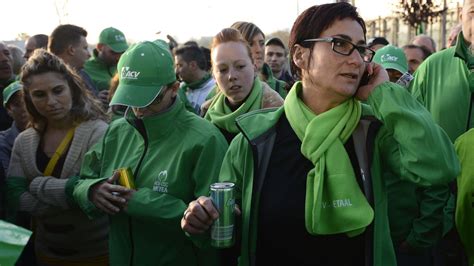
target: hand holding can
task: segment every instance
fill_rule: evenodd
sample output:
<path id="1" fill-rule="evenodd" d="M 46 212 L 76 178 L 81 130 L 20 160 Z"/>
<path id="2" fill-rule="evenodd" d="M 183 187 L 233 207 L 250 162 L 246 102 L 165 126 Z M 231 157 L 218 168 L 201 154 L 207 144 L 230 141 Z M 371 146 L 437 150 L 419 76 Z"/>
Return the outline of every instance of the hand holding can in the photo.
<path id="1" fill-rule="evenodd" d="M 219 213 L 219 218 L 215 221 L 211 228 L 211 245 L 217 248 L 225 248 L 233 246 L 235 240 L 234 235 L 234 224 L 235 216 L 234 211 L 235 205 L 234 184 L 229 182 L 225 182 L 221 183 L 215 183 L 210 186 L 210 190 L 211 198 L 215 206 Z"/>

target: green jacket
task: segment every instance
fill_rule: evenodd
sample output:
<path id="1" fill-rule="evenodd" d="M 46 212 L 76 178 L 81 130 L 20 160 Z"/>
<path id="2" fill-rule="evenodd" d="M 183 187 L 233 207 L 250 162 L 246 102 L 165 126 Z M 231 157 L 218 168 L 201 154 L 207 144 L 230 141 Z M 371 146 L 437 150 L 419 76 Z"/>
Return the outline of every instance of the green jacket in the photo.
<path id="1" fill-rule="evenodd" d="M 470 71 L 474 66 L 474 58 L 467 49 L 462 32 L 458 36 L 458 40 L 456 46 L 443 50 L 432 55 L 425 60 L 416 71 L 410 85 L 409 89 L 415 98 L 420 101 L 425 108 L 431 113 L 435 121 L 446 131 L 452 142 L 459 136 L 466 131 L 469 106 L 471 94 L 474 90 L 474 73 Z M 471 118 L 470 128 L 473 123 L 474 118 Z"/>
<path id="2" fill-rule="evenodd" d="M 385 172 L 400 173 L 402 178 L 421 185 L 444 184 L 456 175 L 459 168 L 452 146 L 444 132 L 433 122 L 428 112 L 402 88 L 385 82 L 377 88 L 370 96 L 368 102 L 372 109 L 364 107 L 364 114 L 373 113 L 383 124 L 376 135 L 371 170 L 375 212 L 373 242 L 373 265 L 396 265 L 395 256 L 391 240 L 387 212 L 387 192 L 383 177 Z M 275 126 L 283 112 L 284 108 L 255 111 L 242 116 L 236 120 L 242 133 L 237 136 L 231 144 L 224 160 L 219 177 L 236 183 L 236 190 L 237 200 L 241 201 L 242 217 L 242 240 L 240 265 L 254 265 L 256 255 L 258 204 L 260 187 L 254 184 L 263 184 L 264 175 L 272 150 L 276 134 Z M 400 156 L 394 156 L 392 149 L 387 149 L 395 142 Z"/>
<path id="3" fill-rule="evenodd" d="M 127 113 L 126 117 L 113 121 L 104 136 L 103 141 L 86 155 L 81 170 L 81 179 L 73 194 L 76 201 L 86 214 L 93 218 L 99 212 L 88 198 L 91 186 L 111 176 L 116 168 L 131 167 L 135 177 L 135 183 L 137 190 L 129 202 L 127 211 L 123 211 L 118 214 L 109 216 L 110 222 L 109 248 L 111 265 L 214 265 L 214 250 L 197 249 L 181 229 L 180 221 L 189 202 L 203 195 L 208 195 L 210 184 L 216 181 L 221 163 L 228 146 L 221 134 L 212 124 L 185 110 L 183 103 L 177 98 L 171 108 L 163 113 L 141 119 L 136 119 L 130 109 Z"/>
<path id="4" fill-rule="evenodd" d="M 287 83 L 274 77 L 273 73 L 269 65 L 265 63 L 264 64 L 261 70 L 262 74 L 267 78 L 264 82 L 268 84 L 272 89 L 279 93 L 282 98 L 285 99 L 286 95 L 288 94 L 287 89 Z"/>
<path id="5" fill-rule="evenodd" d="M 394 167 L 391 171 L 384 172 L 384 178 L 386 182 L 388 197 L 388 211 L 391 235 L 395 246 L 398 246 L 405 241 L 421 253 L 428 248 L 432 247 L 442 238 L 445 225 L 450 224 L 449 227 L 452 227 L 452 222 L 444 223 L 444 209 L 450 196 L 449 186 L 447 183 L 424 187 L 403 178 L 402 169 Z M 438 175 L 447 174 L 444 178 L 451 179 L 455 178 L 454 171 L 459 162 L 452 155 L 448 156 L 445 154 L 432 152 L 432 160 L 437 161 L 441 161 L 446 160 L 451 163 L 448 168 L 438 167 L 434 169 L 440 171 Z M 392 156 L 387 158 L 387 162 L 396 166 L 403 155 L 399 151 L 395 139 L 390 139 L 385 146 L 387 150 L 392 150 Z M 450 145 L 447 135 L 443 145 L 437 143 L 432 145 L 442 145 L 447 149 Z M 410 129 L 410 133 L 417 133 Z"/>
<path id="6" fill-rule="evenodd" d="M 85 62 L 84 68 L 85 72 L 90 76 L 94 85 L 98 91 L 108 90 L 110 85 L 110 81 L 117 71 L 117 65 L 112 66 L 108 66 L 98 57 L 97 50 L 94 48 L 93 55 L 90 59 Z"/>
<path id="7" fill-rule="evenodd" d="M 461 163 L 461 168 L 462 170 L 457 180 L 458 188 L 456 210 L 455 219 L 456 217 L 456 226 L 462 243 L 463 243 L 465 251 L 469 260 L 469 265 L 474 265 L 474 204 L 474 197 L 472 193 L 474 192 L 474 129 L 471 129 L 456 140 L 455 145 L 458 156 Z"/>

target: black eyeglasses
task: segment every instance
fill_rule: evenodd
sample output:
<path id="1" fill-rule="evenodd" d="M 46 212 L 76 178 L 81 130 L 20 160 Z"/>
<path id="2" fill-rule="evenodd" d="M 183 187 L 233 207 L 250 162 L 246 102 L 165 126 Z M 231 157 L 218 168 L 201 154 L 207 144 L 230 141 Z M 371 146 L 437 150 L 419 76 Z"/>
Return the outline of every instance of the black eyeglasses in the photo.
<path id="1" fill-rule="evenodd" d="M 329 37 L 328 38 L 324 38 L 308 39 L 303 42 L 327 42 L 332 44 L 332 50 L 337 53 L 342 55 L 349 56 L 355 49 L 360 54 L 364 62 L 370 63 L 374 57 L 375 51 L 363 46 L 356 45 L 347 40 L 339 38 Z"/>

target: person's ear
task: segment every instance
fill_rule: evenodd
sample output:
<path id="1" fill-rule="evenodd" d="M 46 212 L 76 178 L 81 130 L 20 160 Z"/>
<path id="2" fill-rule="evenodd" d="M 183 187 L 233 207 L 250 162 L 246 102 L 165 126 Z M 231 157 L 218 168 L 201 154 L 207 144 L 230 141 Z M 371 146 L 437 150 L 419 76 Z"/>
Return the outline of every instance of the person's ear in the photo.
<path id="1" fill-rule="evenodd" d="M 102 52 L 102 50 L 105 45 L 101 43 L 98 43 L 96 47 L 97 51 Z"/>
<path id="2" fill-rule="evenodd" d="M 5 109 L 6 109 L 8 114 L 11 118 L 15 117 L 12 115 L 14 115 L 13 110 L 12 110 L 10 105 L 8 103 Z"/>
<path id="3" fill-rule="evenodd" d="M 177 94 L 180 86 L 180 83 L 176 81 L 169 89 L 170 91 L 171 89 L 172 96 L 173 98 L 176 97 Z"/>
<path id="4" fill-rule="evenodd" d="M 296 44 L 292 59 L 296 66 L 301 69 L 303 70 L 307 70 L 310 54 L 310 48 L 307 48 L 302 46 L 298 44 Z"/>
<path id="5" fill-rule="evenodd" d="M 71 56 L 74 56 L 76 48 L 71 44 L 69 45 L 68 46 L 66 50 L 66 53 Z"/>

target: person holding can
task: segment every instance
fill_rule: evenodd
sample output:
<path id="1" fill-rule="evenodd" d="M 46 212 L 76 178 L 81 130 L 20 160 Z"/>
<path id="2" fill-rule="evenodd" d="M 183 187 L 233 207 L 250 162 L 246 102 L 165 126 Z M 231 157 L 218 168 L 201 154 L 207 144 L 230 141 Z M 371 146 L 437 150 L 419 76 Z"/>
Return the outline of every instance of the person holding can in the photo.
<path id="1" fill-rule="evenodd" d="M 370 63 L 375 52 L 367 48 L 365 23 L 351 4 L 341 2 L 310 7 L 297 18 L 291 31 L 290 38 L 292 72 L 302 78 L 291 89 L 282 108 L 275 110 L 261 110 L 244 115 L 236 120 L 241 133 L 232 141 L 223 163 L 219 177 L 221 182 L 228 181 L 235 183 L 236 204 L 240 207 L 242 222 L 239 234 L 242 238 L 239 265 L 397 265 L 390 234 L 387 213 L 387 194 L 384 182 L 385 174 L 389 173 L 424 186 L 447 183 L 459 173 L 459 163 L 447 135 L 435 124 L 430 115 L 403 87 L 389 82 L 388 73 L 379 65 Z M 181 223 L 181 229 L 196 237 L 208 232 L 211 223 L 220 217 L 210 197 L 201 197 L 189 204 Z M 369 76 L 368 84 L 359 85 L 365 71 Z M 195 237 L 194 241 L 207 241 Z"/>
<path id="2" fill-rule="evenodd" d="M 216 258 L 216 250 L 196 247 L 180 228 L 179 223 L 188 203 L 197 197 L 209 194 L 209 185 L 217 180 L 219 169 L 228 146 L 224 138 L 212 124 L 185 110 L 183 103 L 176 97 L 179 87 L 174 70 L 172 56 L 167 47 L 158 42 L 145 41 L 132 46 L 122 56 L 118 64 L 119 85 L 109 105 L 123 105 L 128 106 L 123 118 L 116 119 L 110 125 L 101 143 L 87 154 L 80 173 L 81 178 L 73 193 L 75 198 L 82 210 L 92 217 L 99 213 L 109 213 L 110 224 L 109 245 L 110 265 L 214 265 Z"/>

